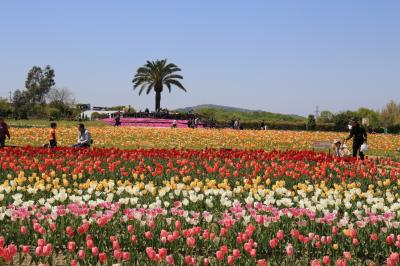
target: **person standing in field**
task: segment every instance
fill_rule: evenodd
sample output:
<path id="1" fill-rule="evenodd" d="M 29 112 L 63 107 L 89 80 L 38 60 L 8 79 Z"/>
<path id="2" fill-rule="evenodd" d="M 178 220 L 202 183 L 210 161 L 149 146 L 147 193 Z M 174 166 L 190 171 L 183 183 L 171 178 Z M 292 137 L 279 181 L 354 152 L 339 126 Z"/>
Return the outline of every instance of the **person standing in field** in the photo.
<path id="1" fill-rule="evenodd" d="M 53 122 L 53 123 L 50 124 L 49 141 L 49 147 L 52 148 L 57 147 L 57 143 L 56 132 L 57 124 Z"/>
<path id="2" fill-rule="evenodd" d="M 119 111 L 116 113 L 115 120 L 115 122 L 114 126 L 121 126 L 121 115 Z"/>
<path id="3" fill-rule="evenodd" d="M 7 136 L 8 138 L 9 140 L 10 138 L 10 134 L 8 129 L 8 125 L 5 122 L 3 117 L 0 117 L 0 148 L 5 147 L 5 141 Z"/>
<path id="4" fill-rule="evenodd" d="M 353 157 L 357 157 L 357 155 L 359 155 L 361 160 L 364 160 L 364 153 L 360 151 L 362 144 L 366 143 L 367 141 L 367 133 L 364 127 L 362 127 L 359 123 L 357 119 L 353 119 L 351 122 L 350 129 L 350 135 L 343 141 L 345 142 L 350 139 L 353 138 Z"/>

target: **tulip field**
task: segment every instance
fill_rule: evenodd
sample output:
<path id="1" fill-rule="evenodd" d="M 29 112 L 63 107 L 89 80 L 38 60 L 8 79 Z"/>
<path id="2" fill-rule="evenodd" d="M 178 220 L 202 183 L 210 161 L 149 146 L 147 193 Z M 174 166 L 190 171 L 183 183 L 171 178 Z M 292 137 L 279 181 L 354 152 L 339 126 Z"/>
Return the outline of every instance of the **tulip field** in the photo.
<path id="1" fill-rule="evenodd" d="M 174 129 L 166 128 L 109 127 L 89 127 L 89 128 L 94 140 L 94 146 L 104 148 L 141 149 L 139 148 L 149 149 L 153 148 L 162 149 L 198 149 L 213 148 L 218 149 L 223 148 L 253 150 L 261 149 L 266 150 L 310 150 L 315 141 L 328 141 L 333 142 L 334 139 L 344 139 L 348 133 L 330 132 L 288 131 L 283 131 L 267 130 L 269 131 L 218 129 L 220 130 L 198 129 L 194 130 L 185 128 Z M 47 142 L 49 128 L 11 128 L 12 139 L 9 145 L 24 146 L 41 146 Z M 387 156 L 385 155 L 396 156 L 400 155 L 397 151 L 400 147 L 400 135 L 369 134 L 370 155 Z M 70 146 L 76 142 L 77 134 L 77 127 L 62 127 L 57 130 L 58 140 L 59 146 Z"/>
<path id="2" fill-rule="evenodd" d="M 94 147 L 89 149 L 68 148 L 75 140 L 75 128 L 58 128 L 59 148 L 51 149 L 36 147 L 45 142 L 47 129 L 12 129 L 12 143 L 15 147 L 0 148 L 0 265 L 314 265 L 400 265 L 400 163 L 395 157 L 383 156 L 388 152 L 395 152 L 400 140 L 398 136 L 370 135 L 371 152 L 380 155 L 363 161 L 351 158 L 336 158 L 326 153 L 309 151 L 313 141 L 336 138 L 338 133 L 321 133 L 274 131 L 255 131 L 123 128 L 100 127 L 90 129 L 95 141 Z"/>

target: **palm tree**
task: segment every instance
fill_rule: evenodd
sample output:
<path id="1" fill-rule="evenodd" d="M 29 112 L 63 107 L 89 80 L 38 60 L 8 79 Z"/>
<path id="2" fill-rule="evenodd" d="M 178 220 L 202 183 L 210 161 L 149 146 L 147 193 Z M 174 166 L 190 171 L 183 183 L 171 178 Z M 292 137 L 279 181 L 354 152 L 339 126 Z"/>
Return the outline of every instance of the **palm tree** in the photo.
<path id="1" fill-rule="evenodd" d="M 139 88 L 139 96 L 146 90 L 146 94 L 149 94 L 153 89 L 155 92 L 155 110 L 158 111 L 160 110 L 161 95 L 164 84 L 168 89 L 170 93 L 173 85 L 181 89 L 186 92 L 186 90 L 180 82 L 179 80 L 184 78 L 180 75 L 175 73 L 182 70 L 172 63 L 167 63 L 166 59 L 163 60 L 149 61 L 142 67 L 138 68 L 136 73 L 132 81 L 134 90 Z"/>

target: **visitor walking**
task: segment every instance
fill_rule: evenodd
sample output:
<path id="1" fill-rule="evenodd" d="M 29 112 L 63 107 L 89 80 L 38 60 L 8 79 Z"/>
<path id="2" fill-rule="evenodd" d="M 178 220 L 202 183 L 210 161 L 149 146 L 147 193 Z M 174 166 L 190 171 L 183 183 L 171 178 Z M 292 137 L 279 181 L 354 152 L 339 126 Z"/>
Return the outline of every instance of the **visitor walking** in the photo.
<path id="1" fill-rule="evenodd" d="M 3 117 L 0 117 L 0 148 L 5 147 L 5 141 L 7 136 L 8 138 L 9 140 L 10 138 L 10 134 L 8 129 L 8 125 L 5 122 Z"/>
<path id="2" fill-rule="evenodd" d="M 77 144 L 74 144 L 73 147 L 90 147 L 91 143 L 92 145 L 92 140 L 90 132 L 85 128 L 84 124 L 79 124 L 78 127 L 78 140 Z"/>
<path id="3" fill-rule="evenodd" d="M 351 122 L 349 126 L 350 130 L 350 134 L 344 141 L 344 143 L 352 138 L 353 138 L 353 157 L 357 157 L 357 155 L 359 155 L 361 160 L 364 160 L 364 153 L 360 150 L 362 145 L 367 142 L 367 133 L 364 127 L 363 127 L 359 124 L 358 120 L 354 118 Z"/>
<path id="4" fill-rule="evenodd" d="M 118 111 L 115 116 L 115 122 L 114 126 L 121 126 L 121 115 L 119 111 Z"/>
<path id="5" fill-rule="evenodd" d="M 172 126 L 170 127 L 174 128 L 177 128 L 177 120 L 173 120 Z"/>

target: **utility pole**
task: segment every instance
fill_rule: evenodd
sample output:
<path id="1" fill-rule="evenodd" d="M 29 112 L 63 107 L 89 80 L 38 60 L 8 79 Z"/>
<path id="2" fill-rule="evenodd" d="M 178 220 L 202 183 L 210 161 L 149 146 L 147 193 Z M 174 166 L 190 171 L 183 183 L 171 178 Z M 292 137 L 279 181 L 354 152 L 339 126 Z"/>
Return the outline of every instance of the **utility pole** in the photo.
<path id="1" fill-rule="evenodd" d="M 11 105 L 12 102 L 12 92 L 10 89 L 9 94 L 9 101 Z"/>
<path id="2" fill-rule="evenodd" d="M 316 120 L 319 116 L 320 115 L 319 106 L 316 106 L 315 115 Z"/>

